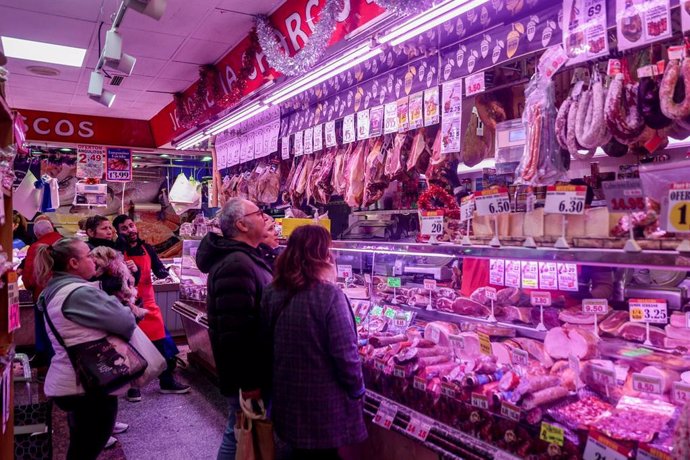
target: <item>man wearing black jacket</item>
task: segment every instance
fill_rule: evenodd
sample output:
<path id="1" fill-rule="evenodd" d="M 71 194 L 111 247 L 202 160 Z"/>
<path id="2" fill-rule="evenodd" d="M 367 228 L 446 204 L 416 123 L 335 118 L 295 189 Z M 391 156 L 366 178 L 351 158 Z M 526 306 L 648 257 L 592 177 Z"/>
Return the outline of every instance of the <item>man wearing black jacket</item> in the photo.
<path id="1" fill-rule="evenodd" d="M 234 434 L 235 414 L 240 409 L 238 396 L 240 388 L 245 398 L 257 399 L 261 397 L 260 389 L 265 383 L 265 370 L 270 364 L 263 361 L 259 339 L 259 307 L 263 290 L 272 280 L 272 271 L 257 248 L 266 237 L 265 216 L 253 202 L 234 197 L 226 203 L 220 211 L 219 220 L 222 236 L 212 233 L 207 234 L 200 244 L 196 257 L 197 266 L 203 272 L 208 274 L 208 311 L 209 331 L 213 353 L 219 377 L 221 392 L 229 398 L 230 404 L 229 419 L 218 454 L 218 460 L 235 459 L 236 443 Z"/>

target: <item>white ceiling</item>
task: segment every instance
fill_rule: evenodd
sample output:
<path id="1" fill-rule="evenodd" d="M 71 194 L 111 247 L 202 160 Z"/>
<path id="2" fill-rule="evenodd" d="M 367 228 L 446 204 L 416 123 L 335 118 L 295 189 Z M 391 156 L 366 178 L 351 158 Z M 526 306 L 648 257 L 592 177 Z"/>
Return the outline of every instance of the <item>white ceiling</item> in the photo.
<path id="1" fill-rule="evenodd" d="M 149 120 L 172 100 L 172 93 L 186 89 L 198 78 L 198 65 L 217 62 L 248 33 L 252 25 L 253 17 L 222 10 L 231 10 L 254 14 L 272 12 L 284 0 L 169 0 L 164 16 L 159 22 L 131 10 L 127 10 L 120 29 L 123 39 L 123 51 L 138 58 L 133 73 L 118 87 L 110 86 L 106 78 L 106 88 L 118 95 L 110 109 L 89 99 L 86 94 L 90 74 L 98 60 L 98 31 L 101 20 L 105 22 L 101 32 L 102 44 L 111 22 L 111 18 L 121 0 L 0 0 L 0 35 L 82 48 L 86 48 L 87 52 L 83 67 L 79 68 L 15 59 L 10 59 L 6 67 L 10 73 L 7 88 L 10 107 L 68 113 Z M 33 75 L 27 68 L 34 65 L 47 66 L 57 70 L 61 73 L 53 78 Z"/>

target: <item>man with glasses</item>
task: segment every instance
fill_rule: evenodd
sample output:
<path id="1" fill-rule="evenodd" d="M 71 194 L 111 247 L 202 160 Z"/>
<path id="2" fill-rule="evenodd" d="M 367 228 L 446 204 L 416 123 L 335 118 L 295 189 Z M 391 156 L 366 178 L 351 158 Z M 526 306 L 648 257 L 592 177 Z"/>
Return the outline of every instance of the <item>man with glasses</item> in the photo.
<path id="1" fill-rule="evenodd" d="M 235 460 L 236 440 L 234 435 L 235 415 L 240 409 L 239 398 L 240 388 L 244 398 L 261 399 L 260 389 L 266 377 L 265 370 L 271 364 L 263 362 L 259 338 L 259 307 L 263 290 L 272 280 L 271 268 L 263 259 L 257 247 L 268 237 L 264 213 L 251 201 L 234 197 L 224 205 L 219 214 L 219 224 L 223 236 L 212 233 L 207 234 L 201 242 L 196 255 L 197 266 L 203 272 L 208 274 L 208 287 L 207 304 L 210 339 L 219 379 L 220 390 L 230 401 L 229 419 L 218 454 L 218 460 Z"/>

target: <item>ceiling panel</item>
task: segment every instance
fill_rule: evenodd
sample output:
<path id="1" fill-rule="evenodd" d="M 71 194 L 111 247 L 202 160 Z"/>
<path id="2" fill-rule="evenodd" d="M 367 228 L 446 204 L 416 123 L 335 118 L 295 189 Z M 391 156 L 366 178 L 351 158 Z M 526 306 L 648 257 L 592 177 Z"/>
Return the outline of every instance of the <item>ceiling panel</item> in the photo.
<path id="1" fill-rule="evenodd" d="M 154 87 L 149 88 L 154 90 L 172 93 L 182 91 L 189 87 L 189 82 L 184 80 L 176 80 L 172 79 L 158 78 Z"/>
<path id="2" fill-rule="evenodd" d="M 130 90 L 145 90 L 155 81 L 155 77 L 149 77 L 133 75 L 125 78 L 120 86 L 114 86 L 106 84 L 107 88 L 112 91 L 118 91 L 118 88 L 124 88 Z"/>
<path id="3" fill-rule="evenodd" d="M 92 21 L 98 20 L 103 3 L 108 3 L 113 4 L 112 0 L 108 2 L 101 0 L 92 0 L 88 1 L 80 0 L 54 0 L 50 1 L 42 0 L 0 0 L 0 6 L 10 6 L 17 9 L 57 16 Z"/>
<path id="4" fill-rule="evenodd" d="M 227 43 L 223 43 L 215 41 L 208 41 L 193 39 L 189 39 L 175 55 L 174 59 L 175 61 L 201 65 L 206 64 L 213 64 L 229 50 L 231 46 Z"/>
<path id="5" fill-rule="evenodd" d="M 3 35 L 18 38 L 75 47 L 88 48 L 93 31 L 94 22 L 52 16 L 48 14 L 32 12 L 8 7 L 0 7 L 0 30 Z"/>
<path id="6" fill-rule="evenodd" d="M 139 56 L 135 65 L 133 74 L 136 75 L 146 76 L 150 76 L 154 77 L 158 75 L 164 67 L 168 61 L 162 59 L 158 59 L 143 57 Z"/>
<path id="7" fill-rule="evenodd" d="M 140 30 L 128 29 L 121 31 L 123 39 L 123 51 L 135 57 L 146 57 L 160 59 L 168 59 L 172 58 L 177 49 L 181 46 L 185 39 L 179 36 Z"/>
<path id="8" fill-rule="evenodd" d="M 165 78 L 189 81 L 190 83 L 196 81 L 199 77 L 199 65 L 182 62 L 169 61 L 157 76 L 160 78 Z"/>
<path id="9" fill-rule="evenodd" d="M 23 75 L 34 76 L 32 72 L 28 70 L 28 67 L 35 66 L 48 67 L 56 70 L 60 73 L 57 76 L 50 78 L 50 81 L 57 80 L 78 81 L 82 73 L 83 69 L 81 68 L 36 62 L 27 60 L 11 58 L 6 66 L 10 73 L 10 82 L 16 79 L 20 79 Z"/>
<path id="10" fill-rule="evenodd" d="M 209 14 L 216 2 L 212 0 L 193 0 L 194 8 L 190 8 L 190 0 L 168 0 L 166 10 L 164 16 L 158 21 L 140 14 L 126 14 L 121 26 L 122 30 L 133 29 L 148 31 L 164 31 L 169 34 L 187 38 L 202 22 L 205 17 Z"/>
<path id="11" fill-rule="evenodd" d="M 220 0 L 217 4 L 218 8 L 230 10 L 239 11 L 250 14 L 271 14 L 277 7 L 284 2 L 281 0 L 255 0 L 249 1 L 227 0 Z"/>
<path id="12" fill-rule="evenodd" d="M 202 26 L 197 29 L 191 36 L 196 39 L 218 41 L 223 41 L 218 38 L 228 36 L 228 31 L 237 30 L 250 30 L 253 25 L 253 18 L 250 16 L 227 12 L 220 10 L 214 10 L 214 12 L 207 17 Z M 236 41 L 239 41 L 245 34 L 238 36 Z M 235 43 L 228 43 L 231 45 Z"/>
<path id="13" fill-rule="evenodd" d="M 168 104 L 173 101 L 173 94 L 166 92 L 155 92 L 145 91 L 147 92 L 142 92 L 136 102 L 143 103 L 148 103 L 154 105 L 158 107 L 162 107 Z"/>
<path id="14" fill-rule="evenodd" d="M 24 76 L 21 78 L 11 79 L 8 83 L 8 91 L 11 93 L 15 92 L 17 89 L 22 88 L 33 90 L 49 87 L 51 91 L 58 93 L 73 94 L 76 88 L 77 84 L 76 82 L 45 77 L 31 76 Z"/>

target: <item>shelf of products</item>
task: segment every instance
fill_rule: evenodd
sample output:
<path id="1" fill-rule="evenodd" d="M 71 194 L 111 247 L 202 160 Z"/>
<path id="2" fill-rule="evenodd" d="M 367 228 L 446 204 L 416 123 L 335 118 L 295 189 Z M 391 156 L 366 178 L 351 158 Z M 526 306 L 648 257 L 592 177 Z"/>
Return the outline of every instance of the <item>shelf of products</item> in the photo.
<path id="1" fill-rule="evenodd" d="M 472 247 L 444 244 L 333 242 L 340 284 L 351 300 L 358 327 L 367 394 L 365 411 L 381 426 L 422 441 L 426 447 L 453 458 L 501 458 L 534 456 L 556 458 L 581 458 L 587 445 L 600 439 L 629 450 L 631 456 L 654 448 L 658 458 L 668 457 L 679 409 L 690 395 L 690 321 L 684 271 L 690 270 L 678 253 L 658 251 L 633 255 L 620 251 Z M 636 320 L 636 309 L 649 317 L 650 344 L 645 344 L 647 324 Z M 504 286 L 512 283 L 508 273 L 510 261 L 517 265 L 517 287 Z M 606 292 L 605 299 L 593 300 L 596 292 Z M 567 276 L 560 275 L 559 265 L 568 266 Z M 675 296 L 667 301 L 660 298 L 670 292 Z M 421 439 L 416 428 L 429 433 Z"/>

